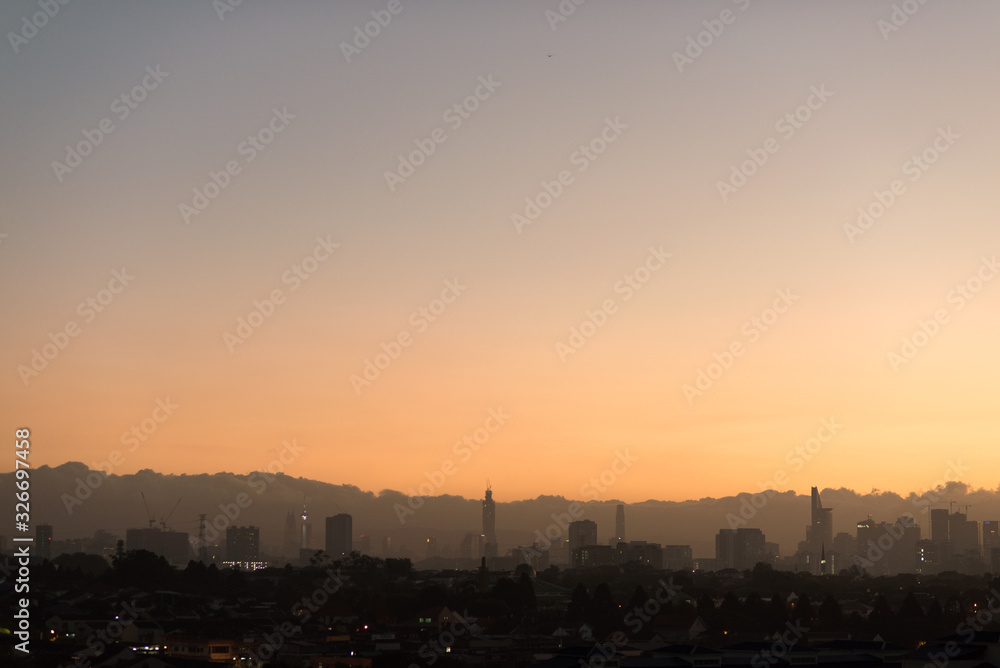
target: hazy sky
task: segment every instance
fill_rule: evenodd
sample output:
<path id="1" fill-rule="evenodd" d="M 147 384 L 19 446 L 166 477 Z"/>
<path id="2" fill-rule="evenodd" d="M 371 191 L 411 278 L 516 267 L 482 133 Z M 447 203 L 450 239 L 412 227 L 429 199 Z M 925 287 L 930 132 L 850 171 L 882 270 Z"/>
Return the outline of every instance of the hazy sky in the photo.
<path id="1" fill-rule="evenodd" d="M 959 466 L 971 486 L 997 487 L 1000 311 L 998 184 L 1000 7 L 990 0 L 953 2 L 719 0 L 710 2 L 284 2 L 51 2 L 13 1 L 0 6 L 3 216 L 0 225 L 4 429 L 31 427 L 33 465 L 78 461 L 127 473 L 148 467 L 162 472 L 250 471 L 285 456 L 285 472 L 370 489 L 420 489 L 479 498 L 489 477 L 499 501 L 556 493 L 578 498 L 679 500 L 754 491 L 767 483 L 806 493 L 810 486 L 907 491 L 932 488 Z"/>

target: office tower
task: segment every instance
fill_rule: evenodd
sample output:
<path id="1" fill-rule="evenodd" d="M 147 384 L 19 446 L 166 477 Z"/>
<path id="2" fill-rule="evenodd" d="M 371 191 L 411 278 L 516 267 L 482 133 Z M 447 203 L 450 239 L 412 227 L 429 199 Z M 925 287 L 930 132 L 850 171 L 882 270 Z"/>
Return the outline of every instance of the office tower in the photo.
<path id="1" fill-rule="evenodd" d="M 670 570 L 690 569 L 693 565 L 693 552 L 690 545 L 663 545 L 663 568 Z"/>
<path id="2" fill-rule="evenodd" d="M 987 520 L 982 522 L 982 545 L 984 557 L 989 557 L 993 548 L 1000 547 L 1000 522 Z"/>
<path id="3" fill-rule="evenodd" d="M 361 555 L 371 556 L 371 542 L 370 535 L 366 534 L 361 534 L 359 537 L 359 546 L 358 550 Z"/>
<path id="4" fill-rule="evenodd" d="M 967 519 L 966 513 L 954 513 L 949 516 L 949 535 L 951 546 L 951 550 L 954 560 L 954 569 L 965 574 L 976 575 L 981 573 L 981 564 L 979 544 L 979 526 L 977 521 Z"/>
<path id="5" fill-rule="evenodd" d="M 857 522 L 856 545 L 856 554 L 863 556 L 868 551 L 870 543 L 874 543 L 878 536 L 876 529 L 876 524 L 870 515 L 864 520 Z"/>
<path id="6" fill-rule="evenodd" d="M 759 528 L 740 528 L 738 529 L 721 529 L 716 537 L 716 559 L 723 568 L 734 568 L 740 570 L 750 570 L 759 562 L 766 561 L 765 536 Z"/>
<path id="7" fill-rule="evenodd" d="M 616 510 L 615 533 L 615 538 L 614 543 L 623 542 L 625 541 L 625 508 L 623 504 L 618 504 Z"/>
<path id="8" fill-rule="evenodd" d="M 484 549 L 484 556 L 491 557 L 496 557 L 498 554 L 498 548 L 495 530 L 495 503 L 492 497 L 492 493 L 491 486 L 488 482 L 483 503 L 482 515 L 483 533 L 485 538 Z"/>
<path id="9" fill-rule="evenodd" d="M 597 527 L 596 522 L 589 520 L 580 520 L 578 521 L 570 522 L 568 528 L 569 548 L 571 552 L 578 548 L 593 545 L 597 545 Z"/>
<path id="10" fill-rule="evenodd" d="M 470 532 L 465 534 L 460 544 L 460 558 L 470 560 L 475 558 L 473 551 L 473 547 L 476 535 Z"/>
<path id="11" fill-rule="evenodd" d="M 438 543 L 436 537 L 432 536 L 426 539 L 426 558 L 430 559 L 434 558 L 438 556 Z"/>
<path id="12" fill-rule="evenodd" d="M 259 528 L 251 525 L 247 527 L 231 526 L 226 528 L 226 561 L 238 563 L 258 562 L 259 554 Z"/>
<path id="13" fill-rule="evenodd" d="M 308 516 L 305 504 L 304 502 L 301 517 L 301 527 L 300 552 L 309 550 L 311 547 L 311 523 L 308 522 Z"/>
<path id="14" fill-rule="evenodd" d="M 390 536 L 384 536 L 382 540 L 382 550 L 383 558 L 387 559 L 393 557 L 392 541 Z"/>
<path id="15" fill-rule="evenodd" d="M 806 538 L 811 552 L 818 555 L 824 546 L 832 547 L 833 537 L 832 508 L 823 508 L 818 488 L 811 487 L 811 521 Z"/>
<path id="16" fill-rule="evenodd" d="M 940 543 L 949 541 L 949 509 L 930 509 L 930 516 L 931 529 L 930 539 L 935 542 Z"/>
<path id="17" fill-rule="evenodd" d="M 340 514 L 326 518 L 326 553 L 335 560 L 348 557 L 352 550 L 352 539 L 353 535 L 352 524 L 352 517 L 348 514 Z"/>
<path id="18" fill-rule="evenodd" d="M 664 554 L 663 548 L 658 543 L 648 543 L 644 541 L 632 541 L 627 543 L 619 542 L 615 551 L 616 564 L 639 563 L 651 566 L 658 570 L 663 568 Z"/>
<path id="19" fill-rule="evenodd" d="M 614 559 L 614 552 L 610 546 L 604 545 L 589 544 L 584 546 L 573 549 L 571 557 L 571 564 L 573 568 L 588 568 L 608 566 L 613 565 Z"/>
<path id="20" fill-rule="evenodd" d="M 52 545 L 53 527 L 50 525 L 36 525 L 36 535 L 35 539 L 37 554 L 44 559 L 52 559 Z"/>

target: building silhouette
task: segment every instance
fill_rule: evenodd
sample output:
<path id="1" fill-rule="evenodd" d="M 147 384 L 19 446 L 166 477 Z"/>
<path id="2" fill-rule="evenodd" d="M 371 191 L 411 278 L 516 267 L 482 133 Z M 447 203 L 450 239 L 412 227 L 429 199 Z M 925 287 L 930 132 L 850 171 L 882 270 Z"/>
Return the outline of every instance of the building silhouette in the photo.
<path id="1" fill-rule="evenodd" d="M 694 563 L 693 552 L 690 545 L 663 545 L 662 552 L 663 568 L 671 570 L 691 569 Z"/>
<path id="2" fill-rule="evenodd" d="M 299 563 L 304 566 L 309 564 L 310 560 L 313 555 L 312 544 L 312 525 L 308 520 L 308 515 L 305 503 L 304 501 L 301 516 L 301 526 L 299 544 Z"/>
<path id="3" fill-rule="evenodd" d="M 226 534 L 226 559 L 222 564 L 246 570 L 257 570 L 266 566 L 265 562 L 259 558 L 260 534 L 259 528 L 251 525 L 246 527 L 234 526 L 227 527 Z"/>
<path id="4" fill-rule="evenodd" d="M 716 537 L 716 559 L 720 568 L 734 568 L 740 570 L 751 570 L 757 563 L 767 561 L 765 547 L 765 536 L 759 528 L 739 528 L 737 529 L 721 529 Z"/>
<path id="5" fill-rule="evenodd" d="M 42 524 L 36 526 L 36 535 L 35 539 L 36 545 L 36 551 L 39 556 L 45 559 L 52 559 L 52 549 L 53 529 L 52 525 Z"/>
<path id="6" fill-rule="evenodd" d="M 341 513 L 326 519 L 325 549 L 328 555 L 334 559 L 342 559 L 348 557 L 352 550 L 352 538 L 353 534 L 352 521 L 352 515 Z"/>
<path id="7" fill-rule="evenodd" d="M 499 551 L 497 543 L 495 528 L 496 511 L 495 510 L 495 503 L 492 497 L 492 491 L 490 483 L 488 481 L 483 502 L 482 513 L 482 520 L 484 541 L 483 550 L 483 556 L 490 557 L 497 557 Z"/>
<path id="8" fill-rule="evenodd" d="M 597 545 L 597 527 L 596 522 L 589 520 L 579 520 L 568 523 L 568 546 L 571 553 L 578 548 Z"/>
<path id="9" fill-rule="evenodd" d="M 233 562 L 242 562 L 257 561 L 259 556 L 259 547 L 260 541 L 259 528 L 251 525 L 246 527 L 234 526 L 226 527 L 226 560 Z"/>
<path id="10" fill-rule="evenodd" d="M 625 508 L 623 504 L 618 504 L 616 509 L 615 532 L 615 537 L 612 544 L 625 541 Z"/>
<path id="11" fill-rule="evenodd" d="M 936 543 L 947 543 L 949 540 L 949 509 L 930 509 L 930 540 Z"/>
<path id="12" fill-rule="evenodd" d="M 811 512 L 810 523 L 806 530 L 804 564 L 811 573 L 820 574 L 820 561 L 827 551 L 833 551 L 833 530 L 832 509 L 823 507 L 819 492 L 817 487 L 811 487 Z"/>

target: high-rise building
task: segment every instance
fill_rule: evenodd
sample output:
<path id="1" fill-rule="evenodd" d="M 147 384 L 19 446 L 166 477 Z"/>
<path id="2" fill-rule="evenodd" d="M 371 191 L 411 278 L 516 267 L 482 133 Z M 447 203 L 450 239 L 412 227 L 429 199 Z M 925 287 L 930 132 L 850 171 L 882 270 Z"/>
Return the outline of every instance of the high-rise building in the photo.
<path id="1" fill-rule="evenodd" d="M 989 558 L 992 549 L 1000 546 L 1000 522 L 987 520 L 982 522 L 982 545 L 984 557 Z"/>
<path id="2" fill-rule="evenodd" d="M 979 523 L 973 520 L 968 520 L 966 513 L 954 513 L 949 516 L 949 535 L 953 556 L 955 560 L 954 566 L 956 570 L 964 574 L 977 575 L 981 573 L 981 563 L 979 539 Z"/>
<path id="3" fill-rule="evenodd" d="M 495 503 L 492 497 L 492 491 L 491 486 L 488 481 L 482 508 L 482 518 L 484 542 L 484 552 L 483 556 L 494 557 L 498 556 L 498 548 L 495 530 Z"/>
<path id="4" fill-rule="evenodd" d="M 950 540 L 949 533 L 949 510 L 942 508 L 940 509 L 931 509 L 930 512 L 930 540 L 939 543 L 943 543 Z"/>
<path id="5" fill-rule="evenodd" d="M 856 545 L 856 553 L 863 556 L 869 548 L 869 544 L 874 542 L 878 536 L 876 529 L 876 524 L 870 515 L 864 520 L 857 522 Z"/>
<path id="6" fill-rule="evenodd" d="M 818 488 L 811 487 L 811 520 L 806 539 L 810 546 L 810 551 L 819 554 L 823 547 L 832 548 L 833 540 L 832 508 L 823 508 Z"/>
<path id="7" fill-rule="evenodd" d="M 716 537 L 716 560 L 725 568 L 734 568 L 740 570 L 751 570 L 758 562 L 767 562 L 765 547 L 765 536 L 759 528 L 739 528 L 737 529 L 721 529 Z"/>
<path id="8" fill-rule="evenodd" d="M 263 567 L 264 563 L 259 558 L 260 533 L 259 528 L 251 525 L 246 527 L 234 526 L 226 527 L 226 558 L 223 564 L 233 566 L 248 570 L 256 570 Z"/>
<path id="9" fill-rule="evenodd" d="M 607 566 L 613 565 L 614 559 L 614 552 L 610 546 L 604 545 L 589 544 L 572 550 L 571 561 L 572 568 L 589 568 Z"/>
<path id="10" fill-rule="evenodd" d="M 460 557 L 464 559 L 471 560 L 475 558 L 473 551 L 473 546 L 476 538 L 475 534 L 468 532 L 464 536 L 460 544 Z"/>
<path id="11" fill-rule="evenodd" d="M 569 523 L 568 529 L 569 547 L 571 555 L 575 549 L 586 546 L 597 545 L 597 527 L 596 522 L 589 520 L 577 520 Z"/>
<path id="12" fill-rule="evenodd" d="M 326 552 L 332 559 L 342 559 L 348 557 L 352 550 L 353 544 L 352 515 L 342 513 L 326 518 Z"/>
<path id="13" fill-rule="evenodd" d="M 623 504 L 618 504 L 616 510 L 615 533 L 615 538 L 614 543 L 623 542 L 626 540 L 625 535 L 625 508 Z"/>
<path id="14" fill-rule="evenodd" d="M 670 570 L 690 569 L 693 565 L 693 552 L 690 545 L 664 545 L 662 549 L 663 568 Z"/>
<path id="15" fill-rule="evenodd" d="M 45 559 L 52 559 L 52 547 L 53 527 L 50 525 L 42 524 L 36 526 L 36 535 L 35 539 L 37 554 Z"/>
<path id="16" fill-rule="evenodd" d="M 361 534 L 359 537 L 359 541 L 358 552 L 363 555 L 371 556 L 371 539 L 369 534 Z"/>

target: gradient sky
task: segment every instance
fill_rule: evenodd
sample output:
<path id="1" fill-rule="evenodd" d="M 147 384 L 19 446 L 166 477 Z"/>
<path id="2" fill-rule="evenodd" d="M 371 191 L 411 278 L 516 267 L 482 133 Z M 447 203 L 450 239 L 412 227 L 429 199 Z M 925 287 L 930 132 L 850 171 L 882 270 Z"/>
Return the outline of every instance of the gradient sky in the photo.
<path id="1" fill-rule="evenodd" d="M 752 491 L 784 472 L 781 488 L 805 492 L 812 486 L 907 492 L 932 488 L 959 459 L 965 483 L 992 489 L 998 485 L 1000 283 L 984 261 L 1000 253 L 998 205 L 1000 6 L 989 0 L 925 4 L 891 33 L 892 1 L 588 2 L 552 28 L 557 2 L 408 2 L 349 63 L 343 49 L 387 2 L 244 2 L 220 17 L 211 3 L 70 2 L 16 49 L 9 36 L 41 9 L 21 0 L 0 6 L 0 100 L 3 206 L 0 245 L 3 428 L 31 427 L 33 466 L 79 460 L 95 467 L 121 451 L 115 473 L 248 471 L 268 466 L 289 441 L 304 449 L 283 465 L 286 473 L 371 489 L 416 489 L 451 459 L 454 468 L 433 491 L 479 498 L 489 477 L 499 501 L 556 493 L 576 498 L 627 449 L 635 459 L 599 498 L 680 500 Z M 286 300 L 241 344 L 229 347 L 223 337 L 277 288 Z M 189 224 L 179 210 L 230 160 L 241 170 Z M 439 128 L 446 140 L 392 191 L 384 174 Z M 60 183 L 53 165 L 107 117 L 115 127 Z M 518 231 L 511 219 L 565 169 L 573 179 L 536 220 Z M 724 202 L 717 184 L 771 138 L 777 150 Z M 404 330 L 413 342 L 358 393 L 351 379 Z M 561 357 L 557 346 L 610 298 L 617 308 L 578 351 Z M 509 417 L 466 462 L 452 448 L 500 407 Z M 313 252 L 319 237 L 340 245 L 296 290 L 281 277 Z M 683 390 L 735 342 L 745 351 L 691 402 Z M 650 246 L 672 255 L 630 299 L 615 286 L 647 261 Z M 269 124 L 276 108 L 295 116 L 250 163 L 239 146 Z M 903 190 L 862 235 L 845 230 L 896 178 Z M 73 321 L 80 330 L 37 375 L 24 376 L 34 354 Z M 422 331 L 411 317 L 456 279 L 466 288 Z M 158 66 L 167 75 L 121 120 L 112 105 Z M 444 113 L 476 91 L 480 77 L 500 83 L 456 129 Z M 626 126 L 582 172 L 573 152 L 600 136 L 609 118 Z M 780 289 L 798 298 L 756 341 L 747 324 L 773 304 Z M 890 357 L 938 311 L 943 321 L 911 360 L 894 364 Z M 86 306 L 122 268 L 135 278 L 89 321 Z M 792 134 L 778 123 L 809 100 L 815 88 L 831 93 Z M 911 162 L 950 130 L 952 138 L 916 181 Z M 795 456 L 827 419 L 842 425 L 806 459 Z M 131 452 L 121 435 L 144 420 L 156 430 Z M 699 35 L 706 47 L 679 71 L 677 58 Z M 158 401 L 178 405 L 162 423 L 151 422 Z M 971 301 L 953 291 L 971 280 Z"/>

